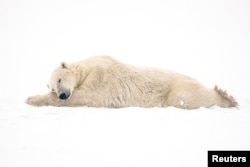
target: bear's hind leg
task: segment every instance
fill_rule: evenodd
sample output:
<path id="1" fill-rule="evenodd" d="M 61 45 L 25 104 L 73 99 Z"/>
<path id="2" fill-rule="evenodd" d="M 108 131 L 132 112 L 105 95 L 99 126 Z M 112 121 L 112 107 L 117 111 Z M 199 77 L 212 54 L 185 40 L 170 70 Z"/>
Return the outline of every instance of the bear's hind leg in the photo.
<path id="1" fill-rule="evenodd" d="M 206 88 L 203 86 L 196 83 L 189 83 L 187 84 L 175 85 L 172 89 L 169 94 L 166 102 L 167 106 L 173 106 L 178 108 L 187 109 L 194 109 L 202 107 L 208 107 L 212 106 L 216 104 L 216 95 L 214 91 Z"/>

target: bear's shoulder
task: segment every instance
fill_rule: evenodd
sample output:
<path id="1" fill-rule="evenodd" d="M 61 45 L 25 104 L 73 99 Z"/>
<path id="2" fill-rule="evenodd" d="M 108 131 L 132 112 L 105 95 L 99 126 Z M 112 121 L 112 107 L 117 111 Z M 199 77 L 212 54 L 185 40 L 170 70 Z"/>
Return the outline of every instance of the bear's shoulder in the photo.
<path id="1" fill-rule="evenodd" d="M 83 68 L 92 67 L 108 67 L 114 64 L 121 64 L 118 61 L 113 58 L 109 56 L 94 56 L 96 57 L 92 57 L 78 62 L 73 63 L 73 65 L 76 65 Z"/>

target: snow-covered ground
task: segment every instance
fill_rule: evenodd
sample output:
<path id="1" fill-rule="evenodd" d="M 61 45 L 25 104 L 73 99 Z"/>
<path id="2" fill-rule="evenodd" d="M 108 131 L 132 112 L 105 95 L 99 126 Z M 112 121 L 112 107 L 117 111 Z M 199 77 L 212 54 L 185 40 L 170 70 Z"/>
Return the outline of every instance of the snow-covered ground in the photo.
<path id="1" fill-rule="evenodd" d="M 52 167 L 57 166 L 66 167 L 79 166 L 98 167 L 102 166 L 113 167 L 142 167 L 189 166 L 198 167 L 207 166 L 207 150 L 250 150 L 250 79 L 249 75 L 250 67 L 249 63 L 250 47 L 250 1 L 243 0 L 233 1 L 224 0 L 198 1 L 187 1 L 183 0 L 171 1 L 154 0 L 150 1 L 131 0 L 121 1 L 109 0 L 105 1 L 97 0 L 72 0 L 68 1 L 46 0 L 41 1 L 23 0 L 1 0 L 0 5 L 0 95 L 0 167 L 24 167 L 43 166 Z M 216 84 L 225 89 L 237 99 L 240 105 L 239 109 L 205 108 L 189 111 L 172 108 L 131 108 L 113 109 L 80 107 L 76 108 L 34 107 L 26 105 L 24 101 L 28 96 L 47 92 L 46 85 L 52 70 L 62 61 L 77 61 L 92 56 L 101 54 L 108 54 L 126 63 L 137 65 L 150 66 L 174 70 L 197 78 L 208 87 L 212 87 Z"/>

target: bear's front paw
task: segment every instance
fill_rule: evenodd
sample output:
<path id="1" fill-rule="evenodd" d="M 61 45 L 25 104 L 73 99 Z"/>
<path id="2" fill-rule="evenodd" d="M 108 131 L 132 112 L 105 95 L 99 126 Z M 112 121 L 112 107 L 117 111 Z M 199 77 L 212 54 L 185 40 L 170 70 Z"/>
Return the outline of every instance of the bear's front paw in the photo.
<path id="1" fill-rule="evenodd" d="M 26 99 L 25 102 L 27 104 L 35 106 L 42 106 L 46 105 L 46 104 L 43 99 L 41 95 L 35 95 L 37 96 L 32 96 Z"/>

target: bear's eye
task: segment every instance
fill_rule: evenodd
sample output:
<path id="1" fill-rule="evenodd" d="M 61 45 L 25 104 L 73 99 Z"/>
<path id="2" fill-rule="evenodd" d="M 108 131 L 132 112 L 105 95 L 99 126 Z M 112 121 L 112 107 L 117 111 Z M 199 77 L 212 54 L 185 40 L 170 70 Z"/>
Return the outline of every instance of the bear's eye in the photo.
<path id="1" fill-rule="evenodd" d="M 58 79 L 58 83 L 61 83 L 61 79 Z"/>

